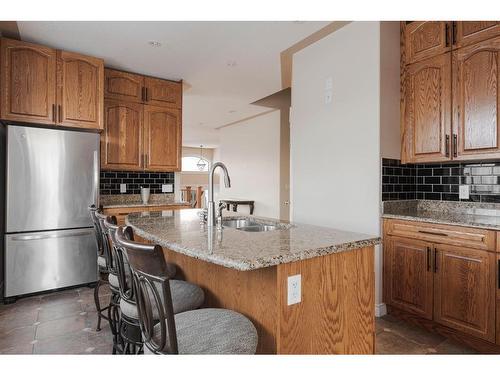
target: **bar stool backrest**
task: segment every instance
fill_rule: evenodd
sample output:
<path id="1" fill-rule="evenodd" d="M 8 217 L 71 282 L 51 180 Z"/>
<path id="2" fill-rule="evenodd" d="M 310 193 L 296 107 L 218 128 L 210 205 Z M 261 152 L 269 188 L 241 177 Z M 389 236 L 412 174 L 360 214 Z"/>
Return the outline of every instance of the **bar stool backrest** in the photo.
<path id="1" fill-rule="evenodd" d="M 104 225 L 107 231 L 115 270 L 118 279 L 120 295 L 121 298 L 129 303 L 136 304 L 133 286 L 132 274 L 126 253 L 122 246 L 117 243 L 116 238 L 116 233 L 119 228 L 117 225 L 117 221 L 115 216 L 108 216 L 104 221 Z"/>
<path id="2" fill-rule="evenodd" d="M 101 240 L 103 249 L 102 254 L 106 261 L 106 267 L 107 271 L 112 273 L 116 273 L 114 267 L 110 244 L 108 239 L 107 230 L 104 225 L 104 221 L 107 216 L 103 214 L 99 209 L 95 213 L 96 218 L 99 225 L 100 231 Z"/>
<path id="3" fill-rule="evenodd" d="M 116 232 L 116 241 L 125 249 L 131 267 L 136 295 L 140 326 L 143 335 L 144 343 L 153 353 L 172 354 L 178 354 L 177 336 L 176 332 L 168 269 L 161 246 L 144 244 L 133 241 L 133 232 L 131 227 L 119 228 Z M 155 308 L 158 313 L 159 322 L 154 319 Z M 154 329 L 156 323 L 159 323 L 159 331 Z"/>
<path id="4" fill-rule="evenodd" d="M 97 218 L 96 213 L 97 209 L 95 205 L 92 204 L 89 208 L 90 215 L 92 220 L 95 231 L 96 240 L 97 244 L 97 248 L 98 256 L 104 256 L 103 251 L 102 237 L 102 233 L 99 222 Z"/>

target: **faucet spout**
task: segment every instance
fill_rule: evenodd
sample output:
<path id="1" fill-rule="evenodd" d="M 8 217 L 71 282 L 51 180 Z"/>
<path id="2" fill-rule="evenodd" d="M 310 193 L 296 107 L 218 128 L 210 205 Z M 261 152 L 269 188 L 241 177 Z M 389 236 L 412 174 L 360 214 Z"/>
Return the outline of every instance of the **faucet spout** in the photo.
<path id="1" fill-rule="evenodd" d="M 211 167 L 209 174 L 208 199 L 208 208 L 207 206 L 208 212 L 207 223 L 208 227 L 213 227 L 216 221 L 215 209 L 214 200 L 214 183 L 213 181 L 214 173 L 217 168 L 221 168 L 223 172 L 224 184 L 226 188 L 230 188 L 231 184 L 229 174 L 226 166 L 221 162 L 215 162 Z"/>

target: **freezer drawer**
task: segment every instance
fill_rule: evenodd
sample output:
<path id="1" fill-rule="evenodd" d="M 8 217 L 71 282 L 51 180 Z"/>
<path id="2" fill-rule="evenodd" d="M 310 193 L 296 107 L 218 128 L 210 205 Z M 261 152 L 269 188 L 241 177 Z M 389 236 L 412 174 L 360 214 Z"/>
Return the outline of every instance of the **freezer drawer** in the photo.
<path id="1" fill-rule="evenodd" d="M 5 235 L 5 297 L 9 297 L 48 290 L 93 282 L 97 280 L 97 257 L 95 235 L 92 228 L 68 230 L 14 234 Z"/>

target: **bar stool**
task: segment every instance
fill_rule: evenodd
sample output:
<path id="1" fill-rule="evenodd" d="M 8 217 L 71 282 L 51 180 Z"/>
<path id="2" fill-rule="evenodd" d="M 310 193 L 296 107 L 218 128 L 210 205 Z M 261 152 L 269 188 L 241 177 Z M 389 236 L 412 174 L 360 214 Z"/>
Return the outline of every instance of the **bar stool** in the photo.
<path id="1" fill-rule="evenodd" d="M 127 256 L 121 245 L 120 246 L 115 236 L 119 228 L 116 224 L 116 219 L 108 217 L 104 222 L 110 237 L 110 239 L 116 255 L 114 259 L 117 266 L 120 297 L 119 310 L 120 308 L 120 317 L 118 325 L 118 330 L 123 349 L 123 353 L 128 354 L 137 353 L 141 353 L 143 349 L 143 340 L 140 329 L 138 308 L 136 302 L 136 297 L 131 275 L 131 271 Z M 201 288 L 193 284 L 179 280 L 172 280 L 170 287 L 173 303 L 173 309 L 177 312 L 182 312 L 197 309 L 204 303 L 204 294 Z M 174 277 L 176 269 L 175 265 L 164 262 L 166 271 L 170 278 Z M 128 237 L 133 238 L 132 228 L 128 228 Z M 157 315 L 152 315 L 152 318 L 158 321 L 161 318 Z"/>
<path id="2" fill-rule="evenodd" d="M 145 345 L 144 352 L 158 354 L 255 354 L 258 340 L 257 330 L 247 317 L 232 310 L 209 308 L 177 313 L 176 312 L 172 289 L 172 280 L 170 279 L 161 246 L 155 245 L 148 245 L 134 242 L 131 233 L 131 227 L 117 229 L 116 236 L 117 243 L 125 249 L 131 268 L 139 315 L 140 326 Z"/>
<path id="3" fill-rule="evenodd" d="M 101 320 L 104 319 L 109 321 L 109 315 L 110 304 L 103 307 L 101 307 L 99 296 L 99 291 L 104 282 L 108 282 L 111 284 L 112 277 L 110 277 L 110 273 L 112 264 L 109 244 L 106 239 L 107 238 L 103 232 L 103 227 L 100 219 L 101 215 L 95 205 L 91 205 L 89 208 L 90 214 L 94 227 L 97 245 L 97 262 L 99 277 L 94 288 L 94 300 L 98 318 L 96 331 L 101 331 Z M 102 276 L 107 274 L 107 280 Z M 109 314 L 105 315 L 106 310 Z M 110 284 L 110 288 L 112 289 Z"/>

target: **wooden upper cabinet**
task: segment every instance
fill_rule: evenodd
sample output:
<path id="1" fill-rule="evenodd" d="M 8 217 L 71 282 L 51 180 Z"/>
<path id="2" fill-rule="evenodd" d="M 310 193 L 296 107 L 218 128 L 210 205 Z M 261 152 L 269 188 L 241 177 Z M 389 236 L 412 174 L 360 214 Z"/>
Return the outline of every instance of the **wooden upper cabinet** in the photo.
<path id="1" fill-rule="evenodd" d="M 401 238 L 388 236 L 384 243 L 384 292 L 386 303 L 402 310 L 416 314 L 427 319 L 432 319 L 433 309 L 433 285 L 432 260 L 432 246 L 430 243 L 418 240 Z"/>
<path id="2" fill-rule="evenodd" d="M 105 126 L 101 138 L 101 168 L 105 170 L 141 170 L 143 166 L 143 105 L 136 103 L 130 103 L 112 100 L 106 100 L 104 107 Z"/>
<path id="3" fill-rule="evenodd" d="M 406 64 L 411 64 L 424 59 L 442 54 L 451 50 L 450 35 L 450 23 L 442 21 L 416 21 L 406 25 L 405 38 L 405 52 Z"/>
<path id="4" fill-rule="evenodd" d="M 57 87 L 58 101 L 58 123 L 63 125 L 96 129 L 103 129 L 103 103 L 104 61 L 100 59 L 66 51 L 58 51 Z"/>
<path id="5" fill-rule="evenodd" d="M 485 40 L 493 37 L 500 36 L 500 21 L 457 21 L 453 23 L 453 39 L 455 48 L 459 48 Z"/>
<path id="6" fill-rule="evenodd" d="M 495 255 L 486 251 L 468 249 L 455 246 L 436 245 L 436 275 L 434 283 L 435 298 L 434 321 L 488 341 L 495 342 Z"/>
<path id="7" fill-rule="evenodd" d="M 483 42 L 459 49 L 453 52 L 453 129 L 457 147 L 454 158 L 458 160 L 464 160 L 494 158 L 500 157 L 500 125 L 499 110 L 500 102 L 499 87 L 500 71 L 499 67 L 500 59 L 500 36 Z"/>
<path id="8" fill-rule="evenodd" d="M 172 109 L 147 105 L 144 105 L 144 148 L 146 157 L 145 166 L 145 170 L 158 171 L 176 171 L 180 170 L 181 150 L 181 111 L 176 109 Z"/>
<path id="9" fill-rule="evenodd" d="M 182 107 L 182 83 L 148 77 L 146 77 L 144 82 L 146 91 L 145 94 L 145 102 L 150 105 L 161 106 L 179 109 Z"/>
<path id="10" fill-rule="evenodd" d="M 45 124 L 53 124 L 55 120 L 56 90 L 56 50 L 33 44 L 9 39 L 1 38 L 1 65 L 0 72 L 1 92 L 0 117 L 5 120 L 21 121 Z"/>
<path id="11" fill-rule="evenodd" d="M 108 99 L 117 99 L 132 102 L 142 103 L 144 99 L 144 77 L 141 75 L 110 69 L 105 69 L 105 97 Z"/>
<path id="12" fill-rule="evenodd" d="M 450 159 L 451 115 L 451 53 L 446 53 L 411 65 L 406 67 L 405 110 L 405 139 L 410 162 L 445 161 Z"/>

